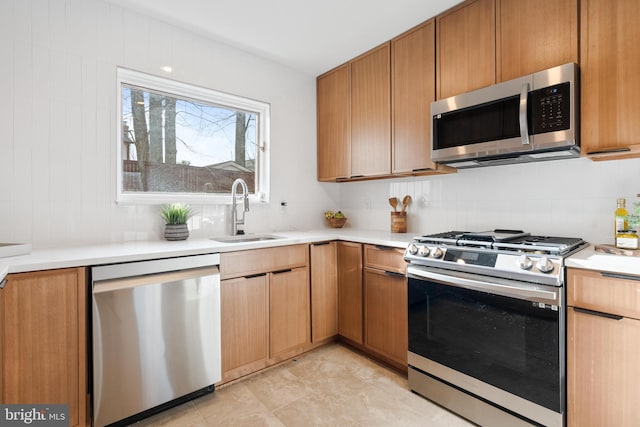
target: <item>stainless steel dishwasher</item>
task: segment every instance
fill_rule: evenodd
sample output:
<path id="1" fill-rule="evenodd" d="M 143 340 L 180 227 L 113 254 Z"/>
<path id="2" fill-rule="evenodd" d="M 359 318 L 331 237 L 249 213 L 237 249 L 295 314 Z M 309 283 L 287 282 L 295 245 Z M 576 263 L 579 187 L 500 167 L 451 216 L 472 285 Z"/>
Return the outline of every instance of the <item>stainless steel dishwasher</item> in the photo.
<path id="1" fill-rule="evenodd" d="M 125 425 L 213 390 L 215 383 L 221 380 L 220 284 L 219 272 L 219 253 L 92 267 L 93 395 L 93 426 Z"/>

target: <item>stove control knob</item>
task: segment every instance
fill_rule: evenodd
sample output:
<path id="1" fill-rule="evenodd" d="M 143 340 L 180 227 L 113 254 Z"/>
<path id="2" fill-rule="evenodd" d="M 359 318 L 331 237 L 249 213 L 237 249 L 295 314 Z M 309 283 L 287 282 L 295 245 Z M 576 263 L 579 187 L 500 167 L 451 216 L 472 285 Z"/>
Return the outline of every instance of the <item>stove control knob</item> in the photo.
<path id="1" fill-rule="evenodd" d="M 431 251 L 431 255 L 432 257 L 437 259 L 442 257 L 443 256 L 443 252 L 440 248 L 436 247 Z"/>
<path id="2" fill-rule="evenodd" d="M 533 261 L 526 255 L 521 255 L 518 261 L 518 263 L 519 267 L 523 270 L 527 270 L 531 269 L 533 265 Z"/>
<path id="3" fill-rule="evenodd" d="M 408 248 L 408 252 L 412 255 L 415 255 L 418 251 L 418 246 L 412 243 Z"/>
<path id="4" fill-rule="evenodd" d="M 546 257 L 542 256 L 539 260 L 536 265 L 537 269 L 541 272 L 544 273 L 549 273 L 553 271 L 554 267 L 553 263 Z"/>
<path id="5" fill-rule="evenodd" d="M 428 247 L 427 246 L 423 246 L 418 249 L 418 255 L 423 257 L 427 257 L 429 255 L 430 251 Z"/>

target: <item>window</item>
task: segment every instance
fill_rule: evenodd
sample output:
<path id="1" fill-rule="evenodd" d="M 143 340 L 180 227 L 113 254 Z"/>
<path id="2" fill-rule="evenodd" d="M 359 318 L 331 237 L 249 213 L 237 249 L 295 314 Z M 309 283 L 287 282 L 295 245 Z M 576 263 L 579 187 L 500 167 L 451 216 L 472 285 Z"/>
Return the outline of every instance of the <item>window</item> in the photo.
<path id="1" fill-rule="evenodd" d="M 138 72 L 118 68 L 119 111 L 118 154 L 118 202 L 163 203 L 178 201 L 207 204 L 228 202 L 234 180 L 238 178 L 244 179 L 253 198 L 262 201 L 268 201 L 269 190 L 268 173 L 268 139 L 270 106 L 265 103 Z"/>

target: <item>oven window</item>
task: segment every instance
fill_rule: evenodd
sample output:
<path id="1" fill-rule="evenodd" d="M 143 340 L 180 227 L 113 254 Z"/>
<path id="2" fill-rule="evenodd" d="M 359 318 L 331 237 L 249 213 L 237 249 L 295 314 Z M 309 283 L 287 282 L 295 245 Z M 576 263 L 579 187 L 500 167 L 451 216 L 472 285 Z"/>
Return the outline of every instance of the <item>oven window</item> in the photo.
<path id="1" fill-rule="evenodd" d="M 441 114 L 439 118 L 433 117 L 434 141 L 434 149 L 444 149 L 491 141 L 520 137 L 519 118 L 519 95 L 496 101 L 480 105 Z"/>
<path id="2" fill-rule="evenodd" d="M 540 308 L 531 302 L 443 285 L 409 277 L 409 351 L 417 354 L 557 412 L 561 412 L 560 355 L 559 331 L 560 327 L 559 312 L 548 308 Z"/>

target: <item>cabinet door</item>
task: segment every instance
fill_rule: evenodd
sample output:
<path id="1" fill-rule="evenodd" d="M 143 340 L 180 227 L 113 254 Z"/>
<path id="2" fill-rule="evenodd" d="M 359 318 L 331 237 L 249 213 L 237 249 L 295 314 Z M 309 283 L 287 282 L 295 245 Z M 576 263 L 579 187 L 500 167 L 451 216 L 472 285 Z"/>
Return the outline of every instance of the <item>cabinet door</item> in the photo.
<path id="1" fill-rule="evenodd" d="M 270 354 L 272 358 L 286 352 L 300 348 L 310 343 L 310 324 L 309 273 L 307 267 L 281 272 L 270 273 L 269 298 L 269 307 L 270 317 L 269 322 Z"/>
<path id="2" fill-rule="evenodd" d="M 363 344 L 363 303 L 362 272 L 363 264 L 362 245 L 359 243 L 345 242 L 338 242 L 337 247 L 338 273 L 338 327 L 340 335 L 359 344 Z"/>
<path id="3" fill-rule="evenodd" d="M 637 0 L 581 0 L 581 40 L 580 45 L 581 73 L 581 144 L 583 153 L 622 149 L 632 149 L 626 153 L 612 153 L 620 157 L 640 157 L 640 78 L 640 56 L 637 51 L 640 40 L 640 11 Z"/>
<path id="4" fill-rule="evenodd" d="M 267 248 L 222 253 L 220 257 L 220 272 L 222 280 L 237 277 L 244 277 L 264 273 L 300 267 L 308 265 L 309 250 L 307 244 L 301 244 Z"/>
<path id="5" fill-rule="evenodd" d="M 324 242 L 326 243 L 312 244 L 310 248 L 311 282 L 312 343 L 317 343 L 337 335 L 338 331 L 338 313 L 337 256 L 337 246 L 336 242 Z"/>
<path id="6" fill-rule="evenodd" d="M 568 410 L 567 415 L 569 426 L 584 427 L 615 426 L 619 427 L 640 425 L 640 380 L 640 364 L 637 357 L 640 352 L 640 320 L 625 318 L 618 320 L 587 313 L 579 312 L 571 306 L 568 310 L 568 329 L 567 344 L 568 348 L 567 371 Z"/>
<path id="7" fill-rule="evenodd" d="M 393 40 L 392 46 L 393 149 L 392 158 L 393 162 L 392 169 L 393 174 L 417 172 L 423 170 L 435 169 L 436 165 L 431 160 L 430 144 L 431 134 L 431 119 L 430 108 L 431 102 L 435 100 L 435 20 L 430 20 L 419 27 Z"/>
<path id="8" fill-rule="evenodd" d="M 437 74 L 437 98 L 441 99 L 490 85 L 495 83 L 495 7 L 494 0 L 469 0 L 460 5 L 437 17 Z"/>
<path id="9" fill-rule="evenodd" d="M 351 175 L 350 114 L 350 79 L 349 64 L 346 64 L 317 78 L 317 172 L 319 181 L 334 181 L 338 179 L 346 179 Z"/>
<path id="10" fill-rule="evenodd" d="M 4 380 L 3 403 L 8 404 L 69 404 L 69 426 L 86 425 L 87 390 L 86 385 L 86 281 L 84 269 L 65 269 L 9 275 L 7 284 L 3 290 L 4 306 L 3 332 L 4 336 L 4 363 L 2 367 Z"/>
<path id="11" fill-rule="evenodd" d="M 408 342 L 407 289 L 406 278 L 398 273 L 390 273 L 365 267 L 364 276 L 364 315 L 365 347 L 366 347 L 406 368 L 407 364 Z"/>
<path id="12" fill-rule="evenodd" d="M 4 337 L 5 320 L 4 311 L 4 296 L 5 292 L 0 289 L 0 404 L 4 404 L 4 373 Z M 0 283 L 2 282 L 0 279 Z"/>
<path id="13" fill-rule="evenodd" d="M 351 62 L 351 171 L 352 177 L 387 175 L 391 172 L 391 122 L 390 110 L 391 106 L 390 93 L 390 44 L 386 43 L 356 59 Z"/>
<path id="14" fill-rule="evenodd" d="M 269 322 L 268 315 L 268 288 L 267 275 L 263 274 L 257 277 L 229 279 L 221 281 L 221 300 L 222 362 L 223 380 L 226 381 L 266 366 L 266 362 L 269 356 L 268 345 Z"/>
<path id="15" fill-rule="evenodd" d="M 538 71 L 571 62 L 578 63 L 578 0 L 496 0 L 497 30 L 496 39 L 497 53 L 497 81 L 505 81 Z"/>

